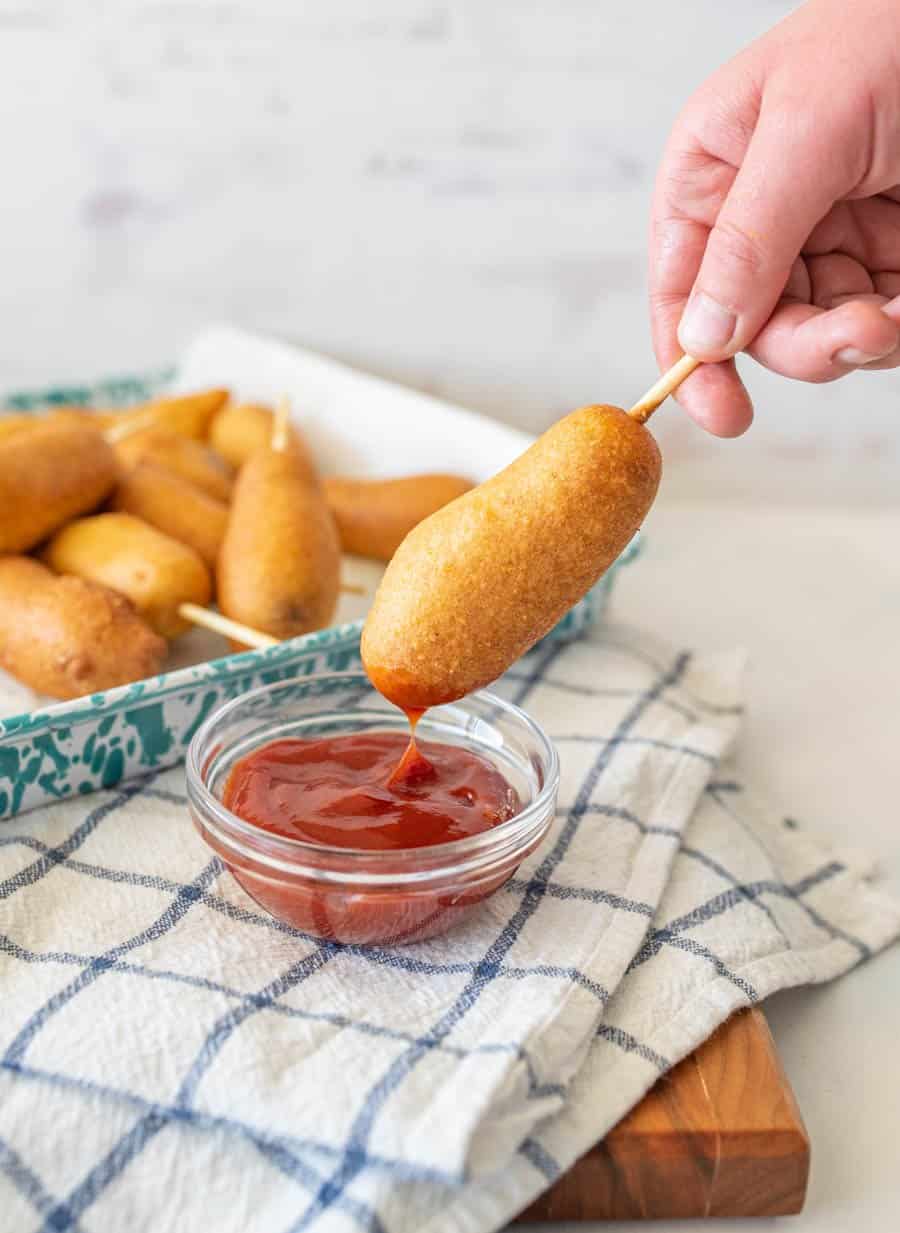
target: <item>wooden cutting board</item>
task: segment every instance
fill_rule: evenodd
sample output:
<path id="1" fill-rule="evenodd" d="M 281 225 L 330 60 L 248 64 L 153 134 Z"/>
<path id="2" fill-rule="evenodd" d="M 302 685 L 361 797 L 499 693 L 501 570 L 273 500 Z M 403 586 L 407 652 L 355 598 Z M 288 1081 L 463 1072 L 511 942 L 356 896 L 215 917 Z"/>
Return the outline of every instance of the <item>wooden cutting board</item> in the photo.
<path id="1" fill-rule="evenodd" d="M 776 1216 L 799 1212 L 804 1202 L 809 1168 L 809 1141 L 796 1100 L 783 1069 L 765 1018 L 758 1009 L 750 1009 L 734 1015 L 711 1039 L 659 1081 L 640 1104 L 564 1176 L 519 1217 L 520 1221 L 542 1221 Z"/>

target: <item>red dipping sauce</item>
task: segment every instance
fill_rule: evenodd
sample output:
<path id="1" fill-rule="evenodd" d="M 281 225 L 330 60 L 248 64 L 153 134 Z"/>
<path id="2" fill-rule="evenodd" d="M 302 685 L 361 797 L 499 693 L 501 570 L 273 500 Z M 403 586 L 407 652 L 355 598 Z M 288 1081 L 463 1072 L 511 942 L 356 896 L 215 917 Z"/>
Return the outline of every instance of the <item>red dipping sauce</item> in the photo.
<path id="1" fill-rule="evenodd" d="M 268 743 L 234 764 L 223 792 L 223 803 L 241 819 L 277 835 L 313 844 L 367 851 L 404 850 L 448 843 L 484 832 L 514 816 L 521 808 L 517 794 L 495 767 L 474 753 L 458 747 L 429 742 L 411 742 L 403 733 L 366 731 L 314 740 L 288 739 Z"/>
<path id="2" fill-rule="evenodd" d="M 225 784 L 221 803 L 255 832 L 237 847 L 194 815 L 206 839 L 221 856 L 243 888 L 271 914 L 303 931 L 328 940 L 355 944 L 415 941 L 445 931 L 465 918 L 477 904 L 504 884 L 544 833 L 545 825 L 531 835 L 472 849 L 523 809 L 518 794 L 494 765 L 468 749 L 431 742 L 413 743 L 405 732 L 374 730 L 316 739 L 282 739 L 260 747 L 233 764 Z M 458 853 L 447 845 L 470 840 Z M 296 848 L 284 849 L 284 840 L 295 841 Z"/>

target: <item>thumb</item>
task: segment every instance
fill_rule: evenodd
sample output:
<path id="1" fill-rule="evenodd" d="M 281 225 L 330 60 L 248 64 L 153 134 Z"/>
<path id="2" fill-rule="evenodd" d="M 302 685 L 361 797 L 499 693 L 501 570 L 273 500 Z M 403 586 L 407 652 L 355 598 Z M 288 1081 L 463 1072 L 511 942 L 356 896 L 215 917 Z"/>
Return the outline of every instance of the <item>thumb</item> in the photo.
<path id="1" fill-rule="evenodd" d="M 834 183 L 834 164 L 825 148 L 811 149 L 820 142 L 807 127 L 803 141 L 786 131 L 784 117 L 767 118 L 764 110 L 737 174 L 708 237 L 702 262 L 678 328 L 679 345 L 688 353 L 704 361 L 721 361 L 746 348 L 770 317 L 789 278 L 792 266 L 813 228 L 830 209 L 839 194 Z"/>

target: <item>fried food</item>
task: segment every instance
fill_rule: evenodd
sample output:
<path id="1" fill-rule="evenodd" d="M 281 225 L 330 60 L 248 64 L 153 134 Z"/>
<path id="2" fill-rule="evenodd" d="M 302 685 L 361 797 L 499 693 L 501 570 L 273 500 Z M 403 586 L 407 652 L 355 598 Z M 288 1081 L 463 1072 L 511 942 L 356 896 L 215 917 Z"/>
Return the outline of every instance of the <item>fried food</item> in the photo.
<path id="1" fill-rule="evenodd" d="M 95 428 L 79 423 L 49 419 L 0 440 L 0 553 L 17 553 L 34 547 L 64 523 L 97 507 L 113 489 L 117 476 L 116 458 L 111 448 Z"/>
<path id="2" fill-rule="evenodd" d="M 229 391 L 223 387 L 204 391 L 160 398 L 121 410 L 98 410 L 90 413 L 104 429 L 145 421 L 154 426 L 200 441 L 205 440 L 214 417 L 229 397 Z"/>
<path id="3" fill-rule="evenodd" d="M 201 442 L 185 437 L 168 428 L 151 427 L 133 433 L 115 442 L 113 448 L 124 470 L 129 470 L 142 461 L 150 461 L 179 475 L 217 500 L 227 502 L 230 498 L 233 475 L 227 463 Z"/>
<path id="4" fill-rule="evenodd" d="M 0 667 L 36 691 L 60 699 L 72 699 L 152 676 L 160 672 L 167 644 L 141 620 L 128 600 L 103 586 L 73 576 L 57 576 L 32 558 L 13 556 L 0 558 Z"/>
<path id="5" fill-rule="evenodd" d="M 179 614 L 179 606 L 186 602 L 204 606 L 210 602 L 212 587 L 210 573 L 200 556 L 192 549 L 129 513 L 103 513 L 72 522 L 53 537 L 42 554 L 44 561 L 57 573 L 75 575 L 104 585 L 127 597 L 140 615 L 155 632 L 168 639 L 176 637 L 191 627 Z"/>
<path id="6" fill-rule="evenodd" d="M 131 514 L 193 549 L 210 569 L 214 568 L 228 520 L 228 506 L 178 474 L 147 459 L 140 462 L 122 476 L 113 496 L 112 506 L 114 510 Z"/>
<path id="7" fill-rule="evenodd" d="M 423 474 L 386 480 L 369 480 L 338 476 L 326 477 L 323 482 L 327 501 L 337 524 L 344 552 L 388 562 L 408 533 L 427 517 L 472 488 L 471 482 L 458 476 L 447 474 Z"/>
<path id="8" fill-rule="evenodd" d="M 219 554 L 216 573 L 219 609 L 227 616 L 282 640 L 324 627 L 331 621 L 336 605 L 340 579 L 340 544 L 336 528 L 319 484 L 309 480 L 303 457 L 289 443 L 284 450 L 265 445 L 243 465 L 236 483 L 226 532 Z"/>
<path id="9" fill-rule="evenodd" d="M 564 417 L 506 469 L 425 520 L 408 535 L 387 567 L 361 638 L 363 663 L 372 682 L 384 696 L 405 709 L 420 709 L 454 700 L 493 681 L 544 634 L 579 600 L 620 554 L 639 527 L 656 494 L 661 470 L 660 452 L 650 432 L 618 407 L 589 405 Z"/>
<path id="10" fill-rule="evenodd" d="M 33 415 L 24 414 L 0 413 L 0 442 L 7 437 L 33 427 L 41 421 Z"/>
<path id="11" fill-rule="evenodd" d="M 253 454 L 271 445 L 275 418 L 272 410 L 264 405 L 247 403 L 228 403 L 218 413 L 212 421 L 209 434 L 209 445 L 235 468 L 240 468 Z M 311 452 L 297 429 L 291 425 L 286 425 L 287 439 L 296 452 L 309 479 L 316 478 L 317 472 Z"/>

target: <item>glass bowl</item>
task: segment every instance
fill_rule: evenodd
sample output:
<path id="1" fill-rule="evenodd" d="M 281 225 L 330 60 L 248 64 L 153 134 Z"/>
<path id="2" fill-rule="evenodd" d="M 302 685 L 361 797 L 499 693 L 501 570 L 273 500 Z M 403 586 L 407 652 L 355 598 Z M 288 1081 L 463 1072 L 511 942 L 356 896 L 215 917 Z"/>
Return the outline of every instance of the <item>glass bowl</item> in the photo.
<path id="1" fill-rule="evenodd" d="M 201 835 L 249 895 L 272 916 L 318 938 L 344 943 L 371 944 L 411 942 L 442 933 L 458 924 L 512 876 L 523 859 L 541 843 L 554 817 L 559 781 L 559 762 L 554 746 L 536 723 L 516 706 L 485 691 L 426 712 L 417 728 L 418 738 L 459 746 L 492 762 L 516 791 L 523 807 L 513 818 L 479 834 L 435 846 L 376 851 L 326 846 L 274 835 L 242 820 L 223 805 L 221 797 L 234 762 L 261 746 L 282 738 L 315 738 L 369 730 L 408 731 L 408 719 L 375 691 L 365 674 L 348 672 L 311 676 L 268 685 L 239 696 L 209 717 L 191 740 L 186 763 L 187 791 L 192 817 Z"/>

